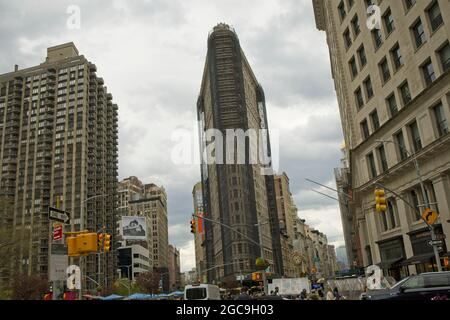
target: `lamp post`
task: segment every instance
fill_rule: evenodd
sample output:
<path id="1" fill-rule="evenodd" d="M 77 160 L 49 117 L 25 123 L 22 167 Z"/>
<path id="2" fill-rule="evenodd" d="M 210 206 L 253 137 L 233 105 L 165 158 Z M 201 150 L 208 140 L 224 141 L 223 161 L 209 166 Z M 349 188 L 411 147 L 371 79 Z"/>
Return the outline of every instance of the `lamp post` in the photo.
<path id="1" fill-rule="evenodd" d="M 103 194 L 100 195 L 96 195 L 88 198 L 82 201 L 81 200 L 80 217 L 81 221 L 80 222 L 80 230 L 84 230 L 84 207 L 88 201 L 101 197 L 105 197 L 109 195 Z M 79 265 L 81 274 L 83 274 L 84 273 L 83 268 L 83 256 L 81 256 L 79 261 Z M 83 287 L 86 288 L 86 282 L 85 280 L 82 287 L 80 290 L 79 294 L 79 298 L 81 301 L 82 297 L 82 293 Z M 71 228 L 73 232 L 74 230 L 74 224 L 72 222 Z M 99 268 L 100 271 L 100 255 L 99 258 Z M 86 277 L 83 278 L 86 279 Z"/>
<path id="2" fill-rule="evenodd" d="M 424 206 L 429 206 L 430 204 L 425 188 L 419 165 L 417 158 L 417 153 L 412 154 L 412 153 L 408 151 L 405 147 L 398 143 L 394 141 L 390 140 L 376 140 L 376 141 L 384 144 L 391 143 L 396 145 L 410 157 L 412 157 L 416 172 L 419 181 L 424 202 Z M 433 245 L 433 249 L 437 266 L 439 272 L 442 272 L 442 267 L 440 259 L 439 251 L 437 245 Z M 429 226 L 431 235 L 432 241 L 436 241 L 436 236 L 435 231 L 433 226 Z M 429 224 L 422 218 L 427 225 Z"/>
<path id="3" fill-rule="evenodd" d="M 131 295 L 131 290 L 132 274 L 131 276 L 131 280 L 130 277 L 130 268 L 134 267 L 132 266 L 134 265 L 123 265 L 118 267 L 120 268 L 124 267 L 127 268 L 127 278 L 130 282 L 130 285 L 127 287 L 129 292 L 129 295 Z"/>

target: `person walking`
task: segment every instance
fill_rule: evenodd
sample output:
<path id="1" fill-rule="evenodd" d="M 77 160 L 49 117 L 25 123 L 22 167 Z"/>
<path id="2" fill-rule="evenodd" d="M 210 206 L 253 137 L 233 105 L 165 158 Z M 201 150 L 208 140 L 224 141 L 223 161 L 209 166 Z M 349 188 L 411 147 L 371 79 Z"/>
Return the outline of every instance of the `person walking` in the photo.
<path id="1" fill-rule="evenodd" d="M 335 300 L 340 300 L 341 296 L 340 295 L 337 287 L 335 287 L 333 291 L 334 296 Z"/>
<path id="2" fill-rule="evenodd" d="M 248 293 L 248 289 L 245 287 L 244 286 L 241 290 L 241 293 L 234 299 L 237 300 L 252 300 L 251 296 Z"/>
<path id="3" fill-rule="evenodd" d="M 307 300 L 307 293 L 306 289 L 303 289 L 300 295 L 300 300 Z"/>
<path id="4" fill-rule="evenodd" d="M 326 295 L 326 300 L 335 300 L 335 297 L 332 290 L 330 289 L 332 288 L 329 288 Z"/>

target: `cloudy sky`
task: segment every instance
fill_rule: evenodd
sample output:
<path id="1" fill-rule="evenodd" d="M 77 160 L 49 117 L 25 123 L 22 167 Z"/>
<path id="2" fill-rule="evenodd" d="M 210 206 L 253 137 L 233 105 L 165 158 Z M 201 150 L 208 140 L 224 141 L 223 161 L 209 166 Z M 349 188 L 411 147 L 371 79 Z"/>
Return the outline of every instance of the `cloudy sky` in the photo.
<path id="1" fill-rule="evenodd" d="M 226 22 L 235 28 L 244 51 L 259 81 L 265 90 L 268 110 L 269 127 L 280 132 L 280 170 L 286 172 L 290 178 L 291 190 L 299 210 L 299 216 L 306 219 L 309 224 L 327 234 L 329 242 L 338 245 L 343 244 L 342 228 L 337 202 L 310 191 L 315 186 L 304 180 L 309 178 L 334 187 L 333 168 L 339 165 L 342 136 L 338 110 L 330 70 L 325 34 L 316 30 L 311 0 L 188 0 L 99 0 L 93 1 L 61 0 L 17 1 L 0 0 L 0 73 L 11 72 L 16 64 L 21 68 L 31 67 L 44 61 L 47 47 L 73 41 L 81 53 L 97 65 L 98 75 L 103 77 L 119 108 L 119 179 L 137 175 L 144 183 L 152 182 L 164 186 L 168 192 L 169 208 L 169 241 L 181 249 L 182 271 L 190 270 L 195 264 L 193 242 L 188 221 L 192 212 L 192 187 L 200 178 L 199 166 L 195 164 L 175 165 L 170 154 L 178 141 L 173 139 L 173 133 L 181 129 L 192 131 L 191 140 L 195 149 L 196 102 L 200 87 L 205 58 L 208 33 L 218 22 Z M 76 28 L 69 5 L 76 5 L 80 10 L 80 28 Z"/>

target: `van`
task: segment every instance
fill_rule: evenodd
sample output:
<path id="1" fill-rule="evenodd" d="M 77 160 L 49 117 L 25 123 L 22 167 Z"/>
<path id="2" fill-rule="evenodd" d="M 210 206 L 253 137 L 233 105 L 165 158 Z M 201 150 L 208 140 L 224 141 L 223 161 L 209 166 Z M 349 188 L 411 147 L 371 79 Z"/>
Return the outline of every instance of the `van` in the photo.
<path id="1" fill-rule="evenodd" d="M 209 284 L 200 284 L 198 285 L 188 285 L 185 287 L 184 294 L 184 300 L 221 300 L 220 289 L 218 286 Z"/>

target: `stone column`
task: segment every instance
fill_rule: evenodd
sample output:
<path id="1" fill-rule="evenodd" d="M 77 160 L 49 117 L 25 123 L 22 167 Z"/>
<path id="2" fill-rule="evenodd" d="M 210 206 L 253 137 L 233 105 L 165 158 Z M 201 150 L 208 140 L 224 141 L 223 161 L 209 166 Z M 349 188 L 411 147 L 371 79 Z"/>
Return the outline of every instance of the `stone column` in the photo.
<path id="1" fill-rule="evenodd" d="M 407 234 L 410 230 L 410 222 L 411 224 L 410 213 L 411 211 L 409 206 L 403 201 L 399 199 L 397 199 L 398 214 L 400 222 L 405 250 L 406 258 L 410 258 L 414 255 L 412 246 L 409 235 Z M 416 266 L 408 266 L 410 274 L 417 273 Z M 402 197 L 408 200 L 407 194 L 402 194 Z"/>

